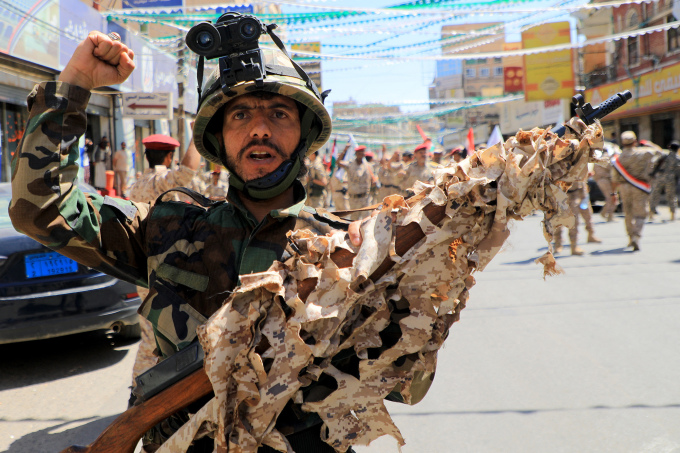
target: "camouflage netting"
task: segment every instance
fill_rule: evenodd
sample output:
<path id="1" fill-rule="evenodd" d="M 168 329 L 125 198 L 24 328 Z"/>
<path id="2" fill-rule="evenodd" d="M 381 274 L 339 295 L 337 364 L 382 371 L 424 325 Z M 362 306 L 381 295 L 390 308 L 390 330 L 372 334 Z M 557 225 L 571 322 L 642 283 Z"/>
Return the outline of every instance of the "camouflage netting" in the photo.
<path id="1" fill-rule="evenodd" d="M 276 262 L 267 272 L 242 276 L 242 286 L 199 330 L 199 338 L 206 352 L 205 369 L 213 385 L 216 396 L 158 451 L 183 451 L 197 434 L 213 432 L 216 452 L 255 452 L 262 443 L 284 452 L 292 452 L 284 436 L 274 428 L 277 416 L 290 399 L 319 415 L 328 429 L 324 440 L 341 453 L 352 445 L 365 445 L 387 433 L 403 445 L 404 440 L 384 406 L 383 399 L 396 388 L 410 404 L 422 398 L 421 383 L 428 383 L 436 367 L 436 354 L 467 301 L 469 289 L 475 284 L 472 272 L 483 269 L 501 248 L 509 233 L 507 224 L 539 210 L 544 212 L 544 236 L 549 243 L 555 227 L 572 223 L 565 192 L 572 182 L 585 179 L 588 161 L 603 144 L 600 125 L 586 126 L 579 120 L 571 120 L 571 130 L 561 139 L 544 129 L 521 131 L 504 144 L 476 152 L 463 162 L 439 169 L 435 185 L 416 184 L 416 196 L 407 202 L 400 196 L 386 197 L 382 208 L 363 224 L 363 245 L 357 250 L 342 231 L 320 238 L 304 230 L 290 233 L 300 253 L 284 263 Z M 400 257 L 395 251 L 395 233 L 399 226 L 417 223 L 425 236 Z M 338 388 L 329 394 L 304 396 L 302 389 L 324 374 L 335 379 Z M 357 372 L 346 373 L 333 366 L 330 359 L 343 350 L 352 350 L 360 360 Z M 384 347 L 381 333 L 392 322 L 400 327 L 399 339 L 390 347 Z M 536 261 L 544 265 L 544 275 L 559 273 L 550 245 L 547 253 Z M 388 256 L 395 264 L 376 282 L 368 278 Z M 331 256 L 354 254 L 352 267 L 339 269 Z M 314 289 L 303 301 L 297 292 L 303 283 L 313 282 Z M 434 207 L 446 215 L 435 225 L 428 216 Z"/>

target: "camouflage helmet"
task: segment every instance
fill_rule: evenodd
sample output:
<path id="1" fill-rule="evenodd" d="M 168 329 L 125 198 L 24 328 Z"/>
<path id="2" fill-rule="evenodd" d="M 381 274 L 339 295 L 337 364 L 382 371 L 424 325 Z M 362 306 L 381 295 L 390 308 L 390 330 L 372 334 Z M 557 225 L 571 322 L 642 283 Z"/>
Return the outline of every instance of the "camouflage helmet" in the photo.
<path id="1" fill-rule="evenodd" d="M 219 67 L 212 72 L 204 85 L 206 89 L 199 102 L 199 106 L 193 130 L 194 143 L 199 153 L 207 160 L 219 164 L 223 164 L 220 155 L 220 146 L 216 135 L 221 129 L 221 123 L 218 128 L 210 127 L 210 123 L 216 113 L 227 103 L 238 96 L 258 91 L 269 92 L 288 97 L 305 107 L 306 111 L 301 116 L 301 139 L 306 141 L 306 155 L 310 155 L 325 144 L 331 133 L 331 118 L 323 103 L 322 98 L 316 90 L 316 86 L 312 89 L 298 74 L 291 61 L 281 50 L 272 48 L 261 48 L 263 62 L 266 73 L 263 84 L 258 87 L 255 81 L 240 82 L 223 91 L 220 78 Z"/>

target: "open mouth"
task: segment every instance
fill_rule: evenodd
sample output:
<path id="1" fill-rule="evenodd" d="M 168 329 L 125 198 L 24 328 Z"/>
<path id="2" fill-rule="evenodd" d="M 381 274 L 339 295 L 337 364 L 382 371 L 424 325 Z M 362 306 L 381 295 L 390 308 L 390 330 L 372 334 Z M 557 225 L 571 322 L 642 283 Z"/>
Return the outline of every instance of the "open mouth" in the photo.
<path id="1" fill-rule="evenodd" d="M 259 161 L 261 161 L 269 159 L 273 157 L 274 156 L 270 153 L 265 151 L 255 151 L 250 153 L 249 158 Z"/>

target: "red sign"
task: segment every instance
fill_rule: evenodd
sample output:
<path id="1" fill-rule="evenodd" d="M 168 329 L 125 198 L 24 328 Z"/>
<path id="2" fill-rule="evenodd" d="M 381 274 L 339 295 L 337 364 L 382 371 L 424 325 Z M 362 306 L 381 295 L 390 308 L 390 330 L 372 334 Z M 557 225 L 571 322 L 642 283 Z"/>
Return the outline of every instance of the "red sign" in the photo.
<path id="1" fill-rule="evenodd" d="M 524 90 L 523 84 L 524 70 L 522 67 L 504 67 L 504 90 L 505 94 L 520 92 Z"/>

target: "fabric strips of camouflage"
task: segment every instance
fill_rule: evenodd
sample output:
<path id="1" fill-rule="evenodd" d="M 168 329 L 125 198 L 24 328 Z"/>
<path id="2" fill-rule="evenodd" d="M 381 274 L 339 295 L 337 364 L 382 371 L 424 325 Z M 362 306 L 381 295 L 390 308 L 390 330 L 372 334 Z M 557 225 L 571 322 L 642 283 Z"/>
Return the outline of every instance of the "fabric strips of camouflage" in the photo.
<path id="1" fill-rule="evenodd" d="M 206 352 L 205 368 L 215 390 L 215 397 L 163 446 L 159 452 L 185 451 L 194 437 L 211 431 L 217 452 L 255 452 L 262 443 L 284 452 L 292 452 L 283 435 L 274 428 L 277 417 L 290 398 L 301 405 L 304 410 L 318 413 L 328 429 L 326 442 L 342 453 L 351 445 L 366 445 L 382 435 L 392 435 L 402 446 L 405 442 L 384 406 L 383 399 L 397 386 L 410 403 L 413 382 L 434 372 L 437 351 L 468 300 L 468 292 L 475 282 L 472 272 L 483 269 L 501 248 L 509 233 L 508 220 L 519 220 L 537 210 L 544 211 L 544 236 L 550 242 L 555 227 L 572 223 L 566 192 L 571 183 L 584 180 L 589 159 L 595 161 L 594 150 L 602 147 L 602 128 L 598 125 L 587 126 L 575 118 L 569 123 L 573 131 L 561 139 L 544 129 L 523 130 L 503 144 L 475 152 L 468 160 L 439 169 L 434 185 L 415 183 L 416 196 L 407 204 L 401 196 L 386 197 L 382 208 L 363 224 L 363 244 L 357 251 L 340 232 L 320 238 L 303 229 L 290 233 L 301 253 L 284 263 L 276 262 L 267 272 L 242 276 L 242 286 L 199 330 L 199 338 Z M 426 236 L 401 257 L 395 253 L 395 232 L 398 225 L 418 224 Z M 395 318 L 394 308 L 399 306 L 400 339 L 377 357 L 369 356 L 369 349 L 381 346 L 380 332 Z M 337 381 L 337 390 L 305 402 L 301 388 L 316 380 L 323 372 Z M 352 349 L 360 359 L 357 376 L 341 372 L 330 364 L 330 358 L 345 349 Z M 329 255 L 340 248 L 356 255 L 352 268 L 338 268 Z M 445 206 L 446 218 L 435 226 L 422 211 L 429 204 Z M 367 278 L 388 255 L 396 264 L 376 283 Z M 536 261 L 544 265 L 544 276 L 561 272 L 550 250 Z M 298 294 L 298 284 L 308 278 L 317 279 L 315 288 L 303 303 Z M 288 319 L 282 306 L 293 309 Z"/>

